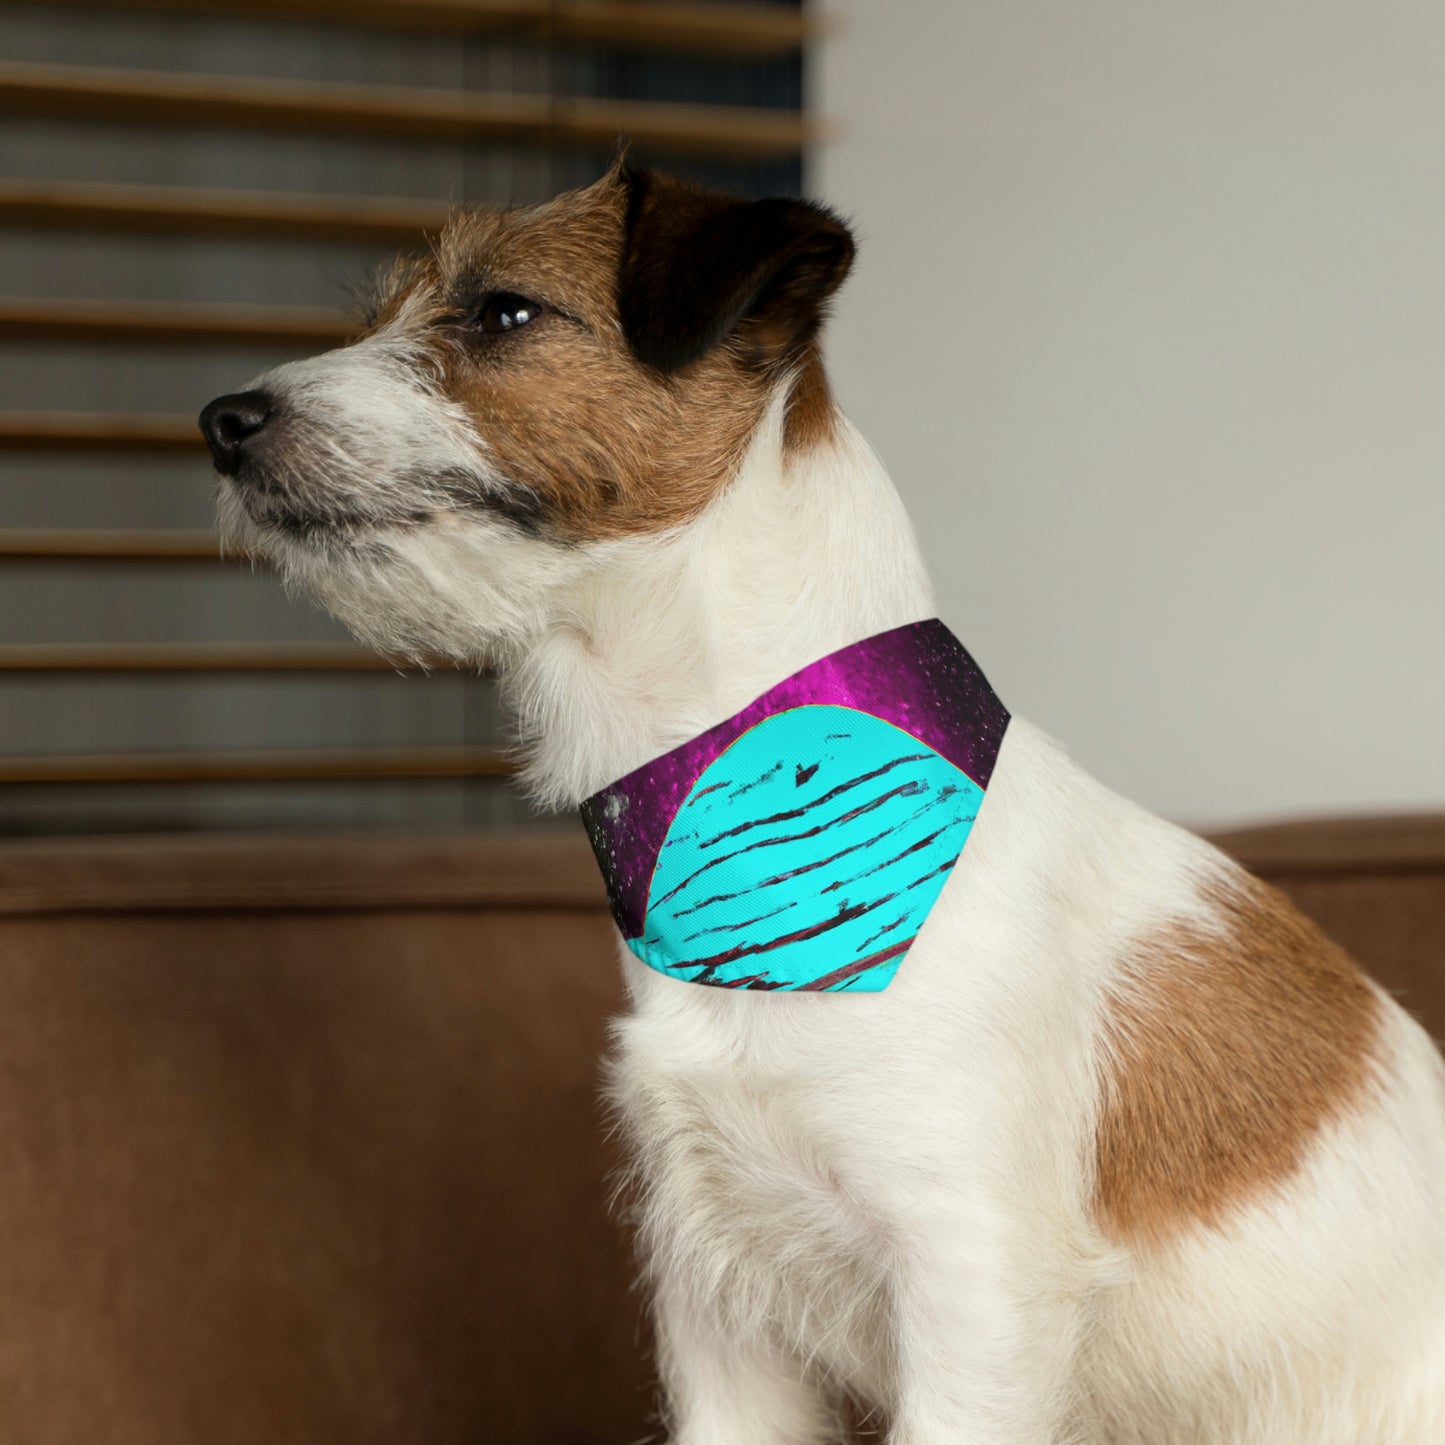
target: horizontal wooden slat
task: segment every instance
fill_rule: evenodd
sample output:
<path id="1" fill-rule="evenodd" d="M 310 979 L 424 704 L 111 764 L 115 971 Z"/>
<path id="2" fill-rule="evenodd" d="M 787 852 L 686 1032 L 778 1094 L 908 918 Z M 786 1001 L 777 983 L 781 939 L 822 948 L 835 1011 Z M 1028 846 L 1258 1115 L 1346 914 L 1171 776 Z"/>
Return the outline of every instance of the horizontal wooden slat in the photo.
<path id="1" fill-rule="evenodd" d="M 202 454 L 205 448 L 195 417 L 182 416 L 75 413 L 0 413 L 0 450 L 29 450 L 47 452 L 122 452 Z"/>
<path id="2" fill-rule="evenodd" d="M 0 784 L 83 784 L 350 781 L 393 779 L 453 779 L 508 776 L 516 770 L 510 761 L 497 749 L 473 747 L 170 754 L 99 754 L 0 757 Z"/>
<path id="3" fill-rule="evenodd" d="M 655 152 L 754 160 L 793 157 L 820 134 L 799 112 L 762 109 L 535 95 L 501 96 L 427 89 L 251 79 L 132 70 L 9 63 L 0 65 L 0 113 L 187 127 L 381 135 L 461 144 L 488 142 L 611 150 L 622 137 Z"/>
<path id="4" fill-rule="evenodd" d="M 775 5 L 659 2 L 655 0 L 59 0 L 72 6 L 177 11 L 332 23 L 353 26 L 564 41 L 719 55 L 763 57 L 792 53 L 820 29 L 796 8 Z"/>
<path id="5" fill-rule="evenodd" d="M 413 908 L 583 909 L 607 917 L 607 896 L 586 836 L 574 817 L 542 830 L 433 834 L 364 831 L 285 833 L 227 832 L 0 838 L 0 917 L 101 911 L 119 913 L 215 910 L 267 912 Z"/>
<path id="6" fill-rule="evenodd" d="M 46 341 L 321 348 L 335 346 L 357 331 L 356 324 L 343 312 L 309 308 L 268 309 L 248 306 L 195 306 L 187 304 L 0 298 L 0 338 Z"/>
<path id="7" fill-rule="evenodd" d="M 405 671 L 405 664 L 398 664 L 360 647 L 321 643 L 159 644 L 24 644 L 0 645 L 0 674 L 184 673 L 373 673 Z"/>
<path id="8" fill-rule="evenodd" d="M 446 206 L 416 202 L 346 198 L 327 200 L 264 192 L 10 181 L 0 181 L 0 225 L 119 233 L 244 236 L 286 241 L 329 240 L 409 247 L 444 226 L 450 212 Z"/>
<path id="9" fill-rule="evenodd" d="M 18 530 L 0 530 L 0 561 L 90 561 L 215 562 L 223 560 L 215 534 L 206 531 Z M 227 560 L 249 561 L 245 557 Z"/>

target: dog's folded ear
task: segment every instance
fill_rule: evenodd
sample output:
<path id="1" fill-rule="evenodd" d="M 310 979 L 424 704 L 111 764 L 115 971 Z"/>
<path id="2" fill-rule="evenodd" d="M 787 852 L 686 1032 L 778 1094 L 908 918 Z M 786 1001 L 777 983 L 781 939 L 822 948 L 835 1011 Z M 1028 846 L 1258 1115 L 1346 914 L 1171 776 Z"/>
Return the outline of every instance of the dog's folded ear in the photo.
<path id="1" fill-rule="evenodd" d="M 748 363 L 766 367 L 788 362 L 800 354 L 823 320 L 827 301 L 847 275 L 855 250 L 847 225 L 823 207 L 785 197 L 748 202 L 659 173 L 624 167 L 619 178 L 628 190 L 626 224 L 618 282 L 619 316 L 627 341 L 640 361 L 665 374 L 679 370 L 731 337 Z"/>

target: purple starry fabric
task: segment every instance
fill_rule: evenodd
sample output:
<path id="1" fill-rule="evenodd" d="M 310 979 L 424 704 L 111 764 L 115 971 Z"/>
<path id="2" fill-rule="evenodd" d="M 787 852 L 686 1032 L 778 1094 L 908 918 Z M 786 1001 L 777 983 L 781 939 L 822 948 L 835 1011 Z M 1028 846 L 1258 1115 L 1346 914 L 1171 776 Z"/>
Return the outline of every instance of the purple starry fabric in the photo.
<path id="1" fill-rule="evenodd" d="M 983 791 L 988 785 L 1010 716 L 971 657 L 939 619 L 929 619 L 871 636 L 816 661 L 774 686 L 739 713 L 611 784 L 584 802 L 581 813 L 607 886 L 615 921 L 635 952 L 646 925 L 649 892 L 669 830 L 703 774 L 737 740 L 764 721 L 798 707 L 848 708 L 893 725 L 948 761 Z"/>

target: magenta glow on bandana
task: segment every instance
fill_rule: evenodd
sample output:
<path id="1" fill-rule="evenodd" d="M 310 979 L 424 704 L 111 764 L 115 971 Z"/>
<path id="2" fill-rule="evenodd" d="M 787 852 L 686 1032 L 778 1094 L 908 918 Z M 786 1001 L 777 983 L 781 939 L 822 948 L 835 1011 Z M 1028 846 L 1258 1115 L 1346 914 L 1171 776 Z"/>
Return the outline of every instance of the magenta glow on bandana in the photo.
<path id="1" fill-rule="evenodd" d="M 582 804 L 582 817 L 605 879 L 615 919 L 629 948 L 649 967 L 685 981 L 740 989 L 871 992 L 887 987 L 957 861 L 988 786 L 1009 716 L 970 656 L 941 622 L 933 618 L 869 637 L 806 666 L 727 720 L 609 785 Z"/>

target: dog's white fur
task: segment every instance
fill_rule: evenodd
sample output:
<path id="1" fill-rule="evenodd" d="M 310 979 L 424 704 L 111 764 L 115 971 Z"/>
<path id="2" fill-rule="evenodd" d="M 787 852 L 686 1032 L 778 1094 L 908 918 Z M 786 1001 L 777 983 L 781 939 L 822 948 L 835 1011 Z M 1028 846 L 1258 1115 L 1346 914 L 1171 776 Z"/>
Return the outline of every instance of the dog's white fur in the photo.
<path id="1" fill-rule="evenodd" d="M 755 994 L 680 985 L 620 951 L 633 1007 L 617 1027 L 612 1093 L 639 1162 L 643 1248 L 653 1288 L 669 1417 L 677 1445 L 798 1445 L 835 1439 L 839 1387 L 881 1407 L 893 1445 L 1424 1445 L 1445 1438 L 1445 1097 L 1440 1058 L 1421 1030 L 1387 999 L 1374 1091 L 1312 1141 L 1302 1170 L 1233 1210 L 1225 1228 L 1194 1225 L 1163 1249 L 1128 1248 L 1103 1234 L 1090 1207 L 1107 1001 L 1131 990 L 1130 945 L 1181 918 L 1215 928 L 1209 898 L 1235 871 L 1212 847 L 1105 791 L 1027 722 L 1013 721 L 970 844 L 892 986 L 879 996 Z M 568 805 L 727 716 L 809 661 L 875 632 L 935 615 L 931 588 L 904 510 L 876 455 L 845 421 L 813 450 L 784 445 L 782 381 L 735 477 L 697 519 L 668 533 L 561 548 L 472 514 L 444 515 L 422 528 L 380 526 L 376 551 L 263 535 L 228 491 L 222 499 L 227 528 L 384 650 L 501 661 L 504 688 L 520 721 L 529 783 L 548 804 Z M 465 453 L 486 486 L 485 447 L 385 331 L 357 346 L 262 379 L 273 392 L 304 398 L 353 449 L 339 464 L 375 479 L 416 471 L 414 415 L 404 443 L 384 422 L 400 408 L 425 413 L 436 454 Z"/>

